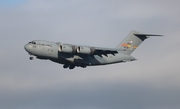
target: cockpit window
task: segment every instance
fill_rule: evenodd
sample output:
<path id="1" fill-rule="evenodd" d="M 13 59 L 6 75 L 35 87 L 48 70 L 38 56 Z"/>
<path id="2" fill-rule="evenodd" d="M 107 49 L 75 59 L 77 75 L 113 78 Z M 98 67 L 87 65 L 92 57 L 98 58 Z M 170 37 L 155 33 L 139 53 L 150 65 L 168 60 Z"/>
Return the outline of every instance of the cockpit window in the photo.
<path id="1" fill-rule="evenodd" d="M 35 44 L 36 46 L 36 42 L 32 41 L 33 42 L 29 42 L 29 44 Z"/>
<path id="2" fill-rule="evenodd" d="M 32 44 L 36 44 L 36 42 L 32 42 Z"/>

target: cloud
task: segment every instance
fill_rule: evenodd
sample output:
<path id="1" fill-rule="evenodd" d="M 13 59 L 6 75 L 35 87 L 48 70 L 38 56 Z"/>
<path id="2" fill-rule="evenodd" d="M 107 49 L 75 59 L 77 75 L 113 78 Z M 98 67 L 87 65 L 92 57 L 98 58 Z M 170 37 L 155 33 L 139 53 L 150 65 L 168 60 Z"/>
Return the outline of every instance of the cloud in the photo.
<path id="1" fill-rule="evenodd" d="M 175 109 L 179 109 L 180 106 L 178 101 L 180 100 L 179 92 L 180 88 L 178 83 L 180 82 L 179 69 L 179 58 L 180 52 L 178 51 L 179 37 L 179 15 L 177 10 L 179 10 L 178 1 L 174 0 L 170 2 L 160 0 L 152 1 L 124 1 L 112 0 L 114 1 L 100 0 L 85 1 L 79 0 L 75 1 L 41 0 L 30 0 L 16 7 L 6 8 L 0 8 L 1 17 L 0 18 L 0 45 L 0 97 L 0 104 L 3 109 L 19 109 L 23 108 L 32 109 L 60 108 L 67 109 L 73 108 L 82 109 L 112 109 L 123 108 L 127 109 L 131 108 L 136 109 L 167 109 L 171 108 Z M 125 37 L 133 29 L 148 33 L 162 34 L 166 36 L 162 38 L 152 37 L 145 41 L 132 55 L 138 59 L 136 62 L 94 67 L 88 67 L 85 69 L 77 68 L 73 70 L 64 70 L 61 65 L 48 61 L 38 60 L 28 61 L 28 55 L 24 49 L 24 45 L 30 41 L 37 39 L 65 42 L 74 44 L 107 47 L 116 47 Z"/>
<path id="2" fill-rule="evenodd" d="M 35 108 L 64 108 L 66 109 L 75 108 L 96 109 L 107 109 L 111 108 L 115 109 L 120 108 L 130 109 L 128 108 L 141 109 L 147 108 L 149 109 L 153 108 L 157 109 L 162 108 L 168 109 L 169 108 L 175 108 L 179 107 L 179 102 L 178 104 L 179 98 L 179 90 L 175 89 L 176 90 L 170 89 L 172 90 L 157 90 L 150 87 L 136 84 L 112 83 L 114 84 L 107 82 L 107 85 L 103 85 L 105 84 L 101 82 L 97 83 L 93 85 L 89 85 L 85 83 L 80 85 L 78 84 L 75 85 L 69 89 L 65 91 L 63 90 L 61 86 L 56 86 L 56 88 L 54 88 L 46 90 L 37 91 L 29 93 L 14 93 L 16 94 L 9 93 L 4 100 L 5 101 L 9 101 L 0 105 L 4 107 L 6 107 L 7 106 L 14 109 L 18 108 L 22 108 L 26 107 L 30 109 Z M 174 93 L 168 93 L 170 92 L 168 91 L 172 92 Z M 7 105 L 10 104 L 12 105 Z"/>

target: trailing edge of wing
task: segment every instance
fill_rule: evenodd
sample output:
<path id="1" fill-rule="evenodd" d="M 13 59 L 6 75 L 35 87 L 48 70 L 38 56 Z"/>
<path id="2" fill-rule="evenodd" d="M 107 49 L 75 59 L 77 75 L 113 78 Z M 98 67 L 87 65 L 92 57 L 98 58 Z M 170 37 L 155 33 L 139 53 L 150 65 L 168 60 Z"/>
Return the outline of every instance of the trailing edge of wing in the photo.
<path id="1" fill-rule="evenodd" d="M 114 49 L 100 48 L 95 48 L 95 50 L 93 54 L 94 55 L 100 55 L 98 56 L 103 55 L 111 54 L 114 55 L 118 53 L 118 51 L 125 51 L 125 49 Z M 126 51 L 127 51 L 127 50 L 126 49 Z"/>

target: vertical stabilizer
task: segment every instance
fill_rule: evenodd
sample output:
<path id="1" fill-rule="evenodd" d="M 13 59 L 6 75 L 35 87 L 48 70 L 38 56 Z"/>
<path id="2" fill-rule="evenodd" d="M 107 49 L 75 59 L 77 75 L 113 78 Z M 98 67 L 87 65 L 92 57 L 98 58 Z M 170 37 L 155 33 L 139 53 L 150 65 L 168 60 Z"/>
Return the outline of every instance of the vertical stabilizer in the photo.
<path id="1" fill-rule="evenodd" d="M 139 32 L 132 30 L 134 31 L 131 31 L 127 37 L 121 42 L 123 43 L 121 43 L 115 48 L 120 49 L 124 49 L 124 53 L 130 55 L 134 50 L 138 48 L 141 43 L 146 39 L 150 37 L 148 36 L 162 36 L 160 35 L 147 34 L 143 34 Z"/>

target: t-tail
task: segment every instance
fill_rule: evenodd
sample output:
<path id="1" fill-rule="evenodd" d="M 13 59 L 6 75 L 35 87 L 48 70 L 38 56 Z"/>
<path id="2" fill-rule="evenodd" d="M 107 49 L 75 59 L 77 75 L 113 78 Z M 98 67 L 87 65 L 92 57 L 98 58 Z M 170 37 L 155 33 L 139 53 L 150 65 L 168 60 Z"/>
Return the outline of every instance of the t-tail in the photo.
<path id="1" fill-rule="evenodd" d="M 161 35 L 149 34 L 145 34 L 132 30 L 134 31 L 131 31 L 127 37 L 122 41 L 123 42 L 119 44 L 116 48 L 117 49 L 123 49 L 125 54 L 126 54 L 130 55 L 134 50 L 138 48 L 141 43 L 146 39 L 150 37 L 148 36 L 163 36 Z"/>

